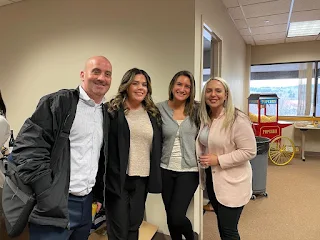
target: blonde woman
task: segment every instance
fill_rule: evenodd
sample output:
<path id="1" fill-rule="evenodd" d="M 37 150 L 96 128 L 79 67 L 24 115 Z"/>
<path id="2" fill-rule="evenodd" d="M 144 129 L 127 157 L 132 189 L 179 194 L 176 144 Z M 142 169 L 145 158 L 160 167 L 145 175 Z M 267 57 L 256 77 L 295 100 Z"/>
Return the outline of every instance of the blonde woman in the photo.
<path id="1" fill-rule="evenodd" d="M 148 74 L 144 70 L 133 68 L 126 72 L 123 77 L 116 96 L 110 101 L 108 111 L 110 115 L 109 148 L 109 154 L 106 175 L 106 211 L 108 219 L 107 223 L 109 240 L 138 240 L 139 234 L 139 228 L 143 219 L 145 208 L 145 201 L 148 193 L 161 193 L 161 179 L 160 162 L 162 145 L 161 130 L 161 117 L 159 112 L 152 100 L 151 80 Z"/>
<path id="2" fill-rule="evenodd" d="M 240 239 L 238 228 L 238 224 L 243 208 L 249 201 L 252 194 L 252 169 L 249 161 L 255 157 L 256 153 L 256 143 L 255 138 L 250 121 L 244 113 L 234 107 L 229 86 L 224 79 L 215 77 L 207 81 L 202 93 L 200 112 L 201 126 L 197 140 L 197 145 L 196 149 L 200 164 L 205 167 L 209 167 L 205 171 L 200 167 L 201 180 L 206 174 L 206 185 L 209 189 L 213 185 L 214 192 L 209 192 L 209 198 L 212 205 L 217 216 L 219 232 L 222 240 L 235 240 Z M 208 176 L 212 175 L 212 181 Z"/>

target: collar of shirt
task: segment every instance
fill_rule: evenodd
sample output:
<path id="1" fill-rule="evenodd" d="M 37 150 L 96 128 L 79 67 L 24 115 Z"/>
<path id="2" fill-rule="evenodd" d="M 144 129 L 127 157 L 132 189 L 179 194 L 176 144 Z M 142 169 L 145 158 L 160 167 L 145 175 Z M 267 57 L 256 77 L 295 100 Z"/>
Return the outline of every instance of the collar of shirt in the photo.
<path id="1" fill-rule="evenodd" d="M 105 101 L 105 97 L 103 97 L 102 101 L 98 104 L 96 104 L 94 100 L 91 99 L 82 87 L 83 86 L 79 86 L 80 96 L 79 94 L 80 99 L 81 99 L 86 103 L 91 106 L 96 106 L 94 107 L 101 106 Z"/>

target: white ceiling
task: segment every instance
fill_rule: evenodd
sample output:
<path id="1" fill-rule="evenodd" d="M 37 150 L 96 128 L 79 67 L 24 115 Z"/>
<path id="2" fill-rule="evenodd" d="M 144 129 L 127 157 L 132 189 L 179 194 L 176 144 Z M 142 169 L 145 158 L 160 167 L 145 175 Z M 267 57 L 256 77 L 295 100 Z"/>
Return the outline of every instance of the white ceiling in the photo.
<path id="1" fill-rule="evenodd" d="M 222 0 L 224 3 L 231 18 L 247 44 L 256 45 L 261 45 L 283 43 L 307 41 L 320 40 L 320 35 L 314 36 L 287 38 L 288 24 L 291 22 L 310 21 L 315 20 L 320 20 L 320 0 Z"/>

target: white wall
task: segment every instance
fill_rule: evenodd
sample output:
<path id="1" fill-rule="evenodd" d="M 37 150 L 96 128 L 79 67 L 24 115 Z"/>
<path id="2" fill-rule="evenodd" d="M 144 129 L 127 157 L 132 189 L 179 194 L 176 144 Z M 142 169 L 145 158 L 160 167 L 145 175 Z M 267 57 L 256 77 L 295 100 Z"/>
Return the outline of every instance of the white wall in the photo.
<path id="1" fill-rule="evenodd" d="M 306 42 L 299 42 L 293 43 L 277 44 L 256 46 L 252 46 L 251 64 L 264 64 L 273 63 L 294 62 L 311 61 L 320 60 L 320 41 L 308 41 Z"/>
<path id="2" fill-rule="evenodd" d="M 192 71 L 194 64 L 194 0 L 178 0 L 116 0 L 27 0 L 0 8 L 0 29 L 1 33 L 0 50 L 0 85 L 8 110 L 8 118 L 15 133 L 19 130 L 25 119 L 31 115 L 40 97 L 61 88 L 75 88 L 80 83 L 79 74 L 87 58 L 94 55 L 104 55 L 109 58 L 113 65 L 113 79 L 111 88 L 107 95 L 107 99 L 116 93 L 118 86 L 123 75 L 129 68 L 138 67 L 146 70 L 151 75 L 154 92 L 153 98 L 158 101 L 167 99 L 167 87 L 173 75 L 178 71 L 184 69 Z"/>
<path id="3" fill-rule="evenodd" d="M 195 0 L 196 7 L 195 32 L 195 75 L 200 77 L 200 65 L 202 50 L 201 46 L 202 40 L 201 30 L 202 32 L 202 26 L 201 17 L 204 23 L 208 25 L 211 29 L 222 41 L 222 68 L 221 76 L 228 81 L 231 88 L 236 106 L 242 109 L 244 108 L 244 103 L 243 99 L 248 96 L 243 95 L 244 82 L 249 80 L 246 77 L 246 65 L 245 61 L 246 55 L 246 46 L 243 39 L 234 25 L 228 14 L 226 9 L 221 0 Z"/>
<path id="4" fill-rule="evenodd" d="M 176 72 L 184 69 L 193 71 L 194 63 L 194 0 L 103 0 L 28 0 L 0 8 L 0 29 L 1 33 L 0 52 L 0 87 L 8 109 L 7 116 L 16 134 L 26 118 L 32 114 L 40 97 L 61 88 L 75 88 L 79 83 L 79 74 L 87 58 L 94 55 L 103 55 L 110 59 L 113 66 L 113 77 L 111 89 L 107 94 L 107 99 L 115 94 L 125 71 L 133 67 L 141 68 L 147 71 L 151 77 L 154 92 L 153 97 L 155 101 L 161 101 L 167 99 L 167 90 L 170 80 Z M 149 195 L 146 214 L 147 221 L 159 226 L 159 231 L 168 233 L 164 208 L 160 195 Z"/>

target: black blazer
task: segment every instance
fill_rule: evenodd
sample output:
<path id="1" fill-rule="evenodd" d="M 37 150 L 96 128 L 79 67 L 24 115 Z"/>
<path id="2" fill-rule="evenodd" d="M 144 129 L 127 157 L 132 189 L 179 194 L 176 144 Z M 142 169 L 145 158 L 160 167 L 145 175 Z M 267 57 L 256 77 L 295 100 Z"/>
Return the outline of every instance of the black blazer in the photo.
<path id="1" fill-rule="evenodd" d="M 130 131 L 124 112 L 124 108 L 119 109 L 111 114 L 109 112 L 110 124 L 108 142 L 109 145 L 108 150 L 108 162 L 106 168 L 106 192 L 115 194 L 120 196 L 124 187 L 129 157 L 130 141 Z M 153 133 L 152 150 L 150 153 L 150 172 L 148 184 L 148 193 L 161 193 L 162 187 L 160 163 L 162 152 L 162 131 L 161 126 L 158 125 L 156 118 L 148 114 L 153 128 Z"/>

